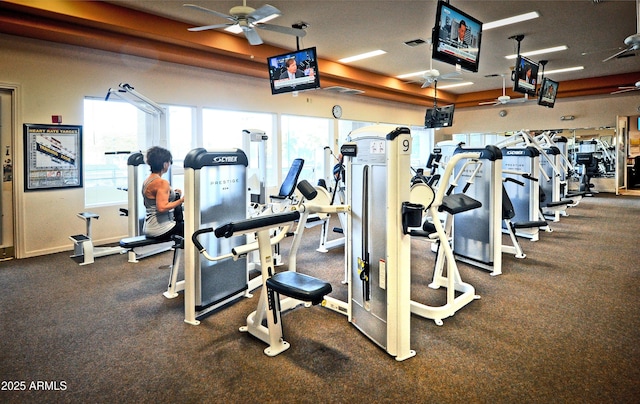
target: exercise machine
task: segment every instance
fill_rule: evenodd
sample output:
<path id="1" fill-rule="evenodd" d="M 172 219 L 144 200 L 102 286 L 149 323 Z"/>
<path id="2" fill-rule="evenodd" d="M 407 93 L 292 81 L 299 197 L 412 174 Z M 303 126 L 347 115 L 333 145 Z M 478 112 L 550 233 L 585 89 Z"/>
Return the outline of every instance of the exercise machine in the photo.
<path id="1" fill-rule="evenodd" d="M 128 255 L 128 262 L 137 263 L 141 259 L 161 253 L 172 249 L 176 245 L 174 240 L 148 237 L 143 234 L 143 228 L 146 212 L 142 195 L 142 185 L 144 180 L 148 174 L 148 167 L 145 162 L 143 153 L 139 152 L 135 152 L 130 154 L 127 160 L 128 184 L 127 190 L 128 196 L 128 208 L 125 210 L 121 210 L 121 214 L 127 216 L 128 228 L 128 237 L 120 240 L 120 246 L 126 250 Z"/>
<path id="2" fill-rule="evenodd" d="M 349 142 L 342 145 L 341 150 L 345 162 L 346 202 L 351 208 L 351 214 L 347 217 L 346 240 L 347 264 L 349 268 L 349 322 L 398 361 L 404 360 L 415 355 L 415 351 L 410 349 L 410 328 L 411 310 L 410 301 L 411 273 L 410 236 L 402 231 L 402 202 L 409 201 L 411 174 L 410 168 L 411 146 L 411 137 L 409 128 L 384 125 L 376 125 L 352 131 Z"/>
<path id="3" fill-rule="evenodd" d="M 247 176 L 248 176 L 247 183 L 250 194 L 250 200 L 251 204 L 265 205 L 266 201 L 266 188 L 267 174 L 266 151 L 266 142 L 268 139 L 266 132 L 260 129 L 243 129 L 243 150 L 248 150 L 248 156 L 249 164 Z M 256 162 L 258 164 L 251 164 Z"/>
<path id="4" fill-rule="evenodd" d="M 567 216 L 567 207 L 574 205 L 574 200 L 562 198 L 561 193 L 561 177 L 562 173 L 559 168 L 561 155 L 560 149 L 554 145 L 545 150 L 547 154 L 553 161 L 548 161 L 545 159 L 540 160 L 540 170 L 549 180 L 540 182 L 540 208 L 544 216 L 552 218 L 554 222 L 558 222 L 561 216 Z"/>
<path id="5" fill-rule="evenodd" d="M 238 237 L 232 237 L 256 232 L 261 260 L 261 269 L 262 287 L 257 310 L 251 313 L 247 318 L 247 324 L 241 327 L 240 331 L 247 332 L 269 345 L 263 352 L 269 356 L 275 356 L 288 349 L 291 345 L 284 340 L 281 315 L 283 311 L 291 309 L 302 303 L 317 305 L 323 301 L 325 295 L 331 292 L 332 288 L 330 284 L 313 277 L 293 271 L 287 271 L 276 273 L 272 262 L 273 244 L 270 239 L 270 235 L 273 228 L 298 220 L 300 216 L 300 211 L 291 211 L 271 214 L 228 223 L 216 228 L 207 228 L 196 231 L 193 235 L 192 240 L 199 250 L 205 252 L 206 248 L 201 245 L 198 237 L 213 230 L 216 237 L 230 239 Z M 285 296 L 285 300 L 280 300 L 280 295 Z"/>
<path id="6" fill-rule="evenodd" d="M 545 220 L 519 222 L 513 221 L 516 214 L 514 207 L 504 185 L 503 184 L 502 189 L 503 194 L 502 199 L 502 218 L 504 222 L 504 227 L 510 237 L 511 245 L 502 244 L 502 251 L 512 253 L 517 258 L 521 259 L 526 258 L 526 254 L 523 251 L 519 243 L 516 233 L 520 229 L 525 229 L 547 227 L 549 226 Z M 526 186 L 524 182 L 515 179 L 507 176 L 502 180 L 505 182 L 511 182 L 523 187 Z"/>
<path id="7" fill-rule="evenodd" d="M 460 153 L 478 153 L 479 157 L 475 159 L 467 159 L 460 161 L 454 169 L 454 173 L 457 173 L 455 181 L 450 185 L 456 193 L 462 193 L 481 203 L 480 208 L 458 213 L 453 216 L 453 251 L 457 259 L 483 269 L 491 271 L 492 276 L 500 275 L 502 271 L 502 238 L 501 221 L 502 199 L 502 153 L 496 146 L 487 146 L 483 148 L 457 147 L 453 155 Z"/>
<path id="8" fill-rule="evenodd" d="M 331 195 L 329 204 L 344 204 L 345 200 L 344 173 L 344 168 L 342 158 L 336 158 L 330 147 L 326 146 L 323 151 L 324 153 L 324 163 L 325 173 L 324 178 L 320 182 L 320 186 L 327 190 Z M 334 227 L 331 231 L 342 235 L 329 241 L 331 215 L 327 214 L 320 218 L 321 229 L 319 246 L 317 250 L 319 252 L 325 253 L 334 248 L 343 247 L 345 242 L 344 231 L 346 227 L 346 214 L 342 212 L 336 214 L 341 227 Z M 345 278 L 343 283 L 346 283 L 347 276 L 345 271 Z"/>
<path id="9" fill-rule="evenodd" d="M 503 175 L 517 175 L 528 180 L 522 185 L 511 182 L 504 183 L 507 192 L 511 199 L 515 211 L 515 215 L 511 221 L 523 223 L 544 220 L 541 216 L 540 210 L 538 178 L 533 175 L 539 171 L 539 150 L 531 145 L 523 148 L 502 148 L 503 162 Z M 516 228 L 516 236 L 523 237 L 536 242 L 539 238 L 539 230 L 543 229 L 550 233 L 551 229 L 549 226 L 543 227 L 535 227 Z"/>
<path id="10" fill-rule="evenodd" d="M 454 172 L 454 168 L 464 160 L 476 161 L 481 157 L 481 153 L 475 152 L 462 152 L 450 156 L 442 174 L 441 183 L 436 192 L 427 184 L 423 183 L 413 184 L 411 190 L 411 202 L 427 208 L 428 218 L 423 222 L 422 230 L 409 229 L 409 234 L 415 237 L 422 237 L 436 244 L 436 260 L 434 268 L 433 280 L 428 286 L 432 289 L 446 288 L 445 304 L 438 306 L 433 306 L 411 300 L 411 313 L 434 320 L 435 324 L 439 326 L 443 325 L 443 319 L 453 316 L 456 312 L 474 300 L 480 299 L 473 286 L 463 281 L 458 270 L 451 237 L 454 217 L 458 214 L 475 210 L 481 207 L 482 203 L 470 197 L 464 193 L 452 193 L 456 188 L 456 179 L 451 182 Z M 410 227 L 420 226 L 422 218 L 413 222 Z"/>
<path id="11" fill-rule="evenodd" d="M 246 325 L 240 327 L 240 331 L 249 333 L 269 345 L 263 352 L 269 356 L 275 356 L 289 348 L 290 344 L 283 339 L 282 320 L 282 313 L 302 304 L 306 306 L 321 304 L 344 314 L 348 313 L 346 304 L 326 295 L 333 291 L 330 284 L 313 277 L 297 272 L 295 255 L 299 245 L 310 214 L 325 213 L 335 213 L 348 210 L 348 206 L 339 206 L 330 204 L 328 194 L 324 188 L 314 188 L 306 180 L 300 182 L 297 187 L 305 198 L 288 211 L 268 214 L 228 223 L 214 229 L 210 227 L 197 230 L 192 237 L 193 243 L 205 259 L 216 260 L 198 240 L 202 235 L 212 232 L 219 238 L 236 238 L 243 235 L 256 234 L 257 244 L 244 248 L 258 248 L 260 259 L 262 290 L 256 310 L 247 316 Z M 271 234 L 281 234 L 291 227 L 295 221 L 297 225 L 291 250 L 289 270 L 276 273 L 273 259 L 274 247 L 280 241 Z M 231 255 L 236 259 L 242 259 L 243 249 L 231 249 Z"/>
<path id="12" fill-rule="evenodd" d="M 185 198 L 184 209 L 185 235 L 191 235 L 203 227 L 213 227 L 230 220 L 243 220 L 247 217 L 248 196 L 246 182 L 246 169 L 248 161 L 244 152 L 238 149 L 226 151 L 208 151 L 203 148 L 195 148 L 188 153 L 184 161 L 185 183 Z M 233 239 L 220 239 L 206 235 L 200 241 L 211 254 L 220 257 L 215 262 L 202 258 L 189 237 L 185 238 L 184 297 L 185 323 L 197 325 L 203 316 L 241 297 L 250 297 L 249 292 L 260 284 L 254 279 L 250 280 L 246 262 L 242 260 L 233 260 L 230 255 L 220 253 L 228 251 L 245 244 L 245 240 Z"/>

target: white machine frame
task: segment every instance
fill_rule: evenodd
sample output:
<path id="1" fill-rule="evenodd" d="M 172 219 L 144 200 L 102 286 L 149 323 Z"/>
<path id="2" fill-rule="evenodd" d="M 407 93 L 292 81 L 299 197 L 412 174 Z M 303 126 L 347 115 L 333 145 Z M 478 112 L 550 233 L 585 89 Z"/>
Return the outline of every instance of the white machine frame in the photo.
<path id="1" fill-rule="evenodd" d="M 92 238 L 92 219 L 99 219 L 99 215 L 91 212 L 82 212 L 77 214 L 78 217 L 86 222 L 86 233 L 84 234 L 73 235 L 69 237 L 74 243 L 74 252 L 71 258 L 76 259 L 83 258 L 79 265 L 86 265 L 94 263 L 96 258 L 111 255 L 125 253 L 127 251 L 119 246 L 94 246 Z"/>

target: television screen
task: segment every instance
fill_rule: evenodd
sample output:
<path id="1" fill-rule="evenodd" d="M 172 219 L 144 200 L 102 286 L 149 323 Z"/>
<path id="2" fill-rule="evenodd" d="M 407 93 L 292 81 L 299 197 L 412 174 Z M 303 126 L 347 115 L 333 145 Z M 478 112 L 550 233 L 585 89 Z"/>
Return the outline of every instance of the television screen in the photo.
<path id="1" fill-rule="evenodd" d="M 453 117 L 455 106 L 454 104 L 441 107 L 427 108 L 425 116 L 425 128 L 435 128 L 448 127 L 452 125 Z"/>
<path id="2" fill-rule="evenodd" d="M 514 74 L 514 86 L 513 91 L 535 96 L 536 94 L 536 89 L 538 70 L 538 64 L 522 56 L 518 56 L 517 59 Z"/>
<path id="3" fill-rule="evenodd" d="M 434 28 L 432 37 L 433 43 L 432 58 L 453 65 L 460 65 L 463 69 L 474 72 L 478 71 L 482 29 L 482 23 L 478 20 L 448 4 L 447 2 L 439 1 L 437 6 L 436 23 Z"/>
<path id="4" fill-rule="evenodd" d="M 271 88 L 272 94 L 276 94 L 320 88 L 320 80 L 317 65 L 316 47 L 306 49 L 294 51 L 284 54 L 273 56 L 267 59 L 269 71 Z"/>
<path id="5" fill-rule="evenodd" d="M 538 104 L 546 107 L 553 108 L 555 103 L 559 83 L 555 81 L 545 77 L 541 85 L 540 90 L 538 101 Z"/>

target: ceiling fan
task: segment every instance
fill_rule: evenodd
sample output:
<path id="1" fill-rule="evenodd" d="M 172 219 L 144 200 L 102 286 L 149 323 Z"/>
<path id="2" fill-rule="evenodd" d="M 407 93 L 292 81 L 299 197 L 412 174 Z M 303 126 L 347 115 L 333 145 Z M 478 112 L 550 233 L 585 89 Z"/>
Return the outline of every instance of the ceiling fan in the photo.
<path id="1" fill-rule="evenodd" d="M 629 86 L 617 87 L 619 88 L 618 90 L 611 93 L 612 94 L 618 94 L 627 92 L 631 91 L 635 91 L 640 90 L 640 81 L 637 81 L 634 86 Z"/>
<path id="2" fill-rule="evenodd" d="M 243 0 L 243 5 L 231 8 L 228 15 L 193 4 L 184 4 L 185 7 L 213 14 L 220 17 L 231 21 L 231 23 L 219 24 L 188 28 L 189 31 L 201 31 L 235 26 L 239 26 L 250 44 L 253 45 L 261 45 L 263 42 L 255 28 L 267 30 L 299 37 L 303 37 L 307 34 L 303 29 L 286 27 L 282 26 L 264 23 L 260 21 L 268 17 L 274 18 L 282 14 L 279 9 L 267 4 L 257 9 L 246 6 L 246 0 Z"/>
<path id="3" fill-rule="evenodd" d="M 510 103 L 519 103 L 526 102 L 528 99 L 526 93 L 524 98 L 511 99 L 510 95 L 506 95 L 506 85 L 505 74 L 499 74 L 502 78 L 502 96 L 497 97 L 497 99 L 493 101 L 483 102 L 479 103 L 479 105 L 502 105 Z"/>
<path id="4" fill-rule="evenodd" d="M 421 88 L 425 88 L 436 82 L 440 80 L 450 80 L 457 81 L 462 80 L 460 73 L 456 72 L 449 73 L 441 75 L 437 69 L 430 69 L 422 72 L 422 77 L 419 81 L 423 82 Z"/>
<path id="5" fill-rule="evenodd" d="M 615 58 L 619 58 L 628 56 L 632 56 L 631 54 L 639 50 L 640 50 L 640 0 L 636 0 L 636 11 L 637 31 L 636 33 L 627 37 L 624 41 L 624 44 L 628 47 L 603 60 L 605 62 Z"/>
<path id="6" fill-rule="evenodd" d="M 440 80 L 462 80 L 461 73 L 461 67 L 457 64 L 455 72 L 448 73 L 441 75 L 439 71 L 433 68 L 431 57 L 429 63 L 430 65 L 428 70 L 421 72 L 422 77 L 418 80 L 413 80 L 408 83 L 423 82 L 421 88 L 425 88 L 436 82 Z M 427 41 L 431 47 L 433 42 L 429 38 Z M 432 54 L 430 50 L 429 55 Z"/>

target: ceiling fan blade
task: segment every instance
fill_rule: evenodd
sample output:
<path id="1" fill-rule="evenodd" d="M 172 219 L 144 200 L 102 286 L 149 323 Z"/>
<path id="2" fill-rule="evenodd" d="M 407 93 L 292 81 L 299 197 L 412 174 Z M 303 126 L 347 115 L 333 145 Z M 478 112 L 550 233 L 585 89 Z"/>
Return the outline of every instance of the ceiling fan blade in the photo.
<path id="1" fill-rule="evenodd" d="M 231 23 L 233 24 L 221 24 L 204 26 L 188 28 L 188 31 L 195 32 L 208 30 L 220 28 L 224 28 L 235 25 L 235 24 Z"/>
<path id="2" fill-rule="evenodd" d="M 303 37 L 306 35 L 306 31 L 302 30 L 303 29 L 291 28 L 277 25 L 269 24 L 256 24 L 255 27 L 257 28 L 280 33 L 285 34 L 291 35 L 299 37 Z"/>
<path id="3" fill-rule="evenodd" d="M 263 43 L 263 42 L 256 30 L 255 30 L 251 28 L 243 28 L 243 32 L 248 41 L 251 45 L 259 45 Z"/>
<path id="4" fill-rule="evenodd" d="M 441 79 L 448 80 L 462 80 L 462 78 L 461 73 L 457 72 L 450 72 L 452 73 L 447 73 L 440 76 Z"/>
<path id="5" fill-rule="evenodd" d="M 266 4 L 247 15 L 247 17 L 253 19 L 254 21 L 258 21 L 269 16 L 276 14 L 279 16 L 281 13 L 279 9 L 270 5 Z"/>
<path id="6" fill-rule="evenodd" d="M 620 90 L 615 91 L 610 93 L 610 94 L 615 95 L 613 94 L 618 94 L 627 92 L 636 90 L 640 88 L 636 87 L 621 87 Z"/>
<path id="7" fill-rule="evenodd" d="M 212 10 L 193 4 L 183 4 L 183 6 L 197 10 L 202 11 L 216 15 L 222 18 L 223 18 L 227 19 L 231 21 L 235 21 L 235 18 L 229 15 L 217 12 L 217 11 Z"/>
<path id="8" fill-rule="evenodd" d="M 603 62 L 606 62 L 613 59 L 618 57 L 628 52 L 633 51 L 633 47 L 629 47 L 625 49 L 620 51 L 609 57 L 603 60 Z"/>
<path id="9" fill-rule="evenodd" d="M 486 101 L 488 102 L 482 102 L 478 104 L 480 105 L 499 105 L 500 103 L 501 102 L 491 101 Z"/>
<path id="10" fill-rule="evenodd" d="M 426 88 L 431 86 L 432 82 L 430 81 L 425 81 L 421 86 L 421 88 Z"/>

